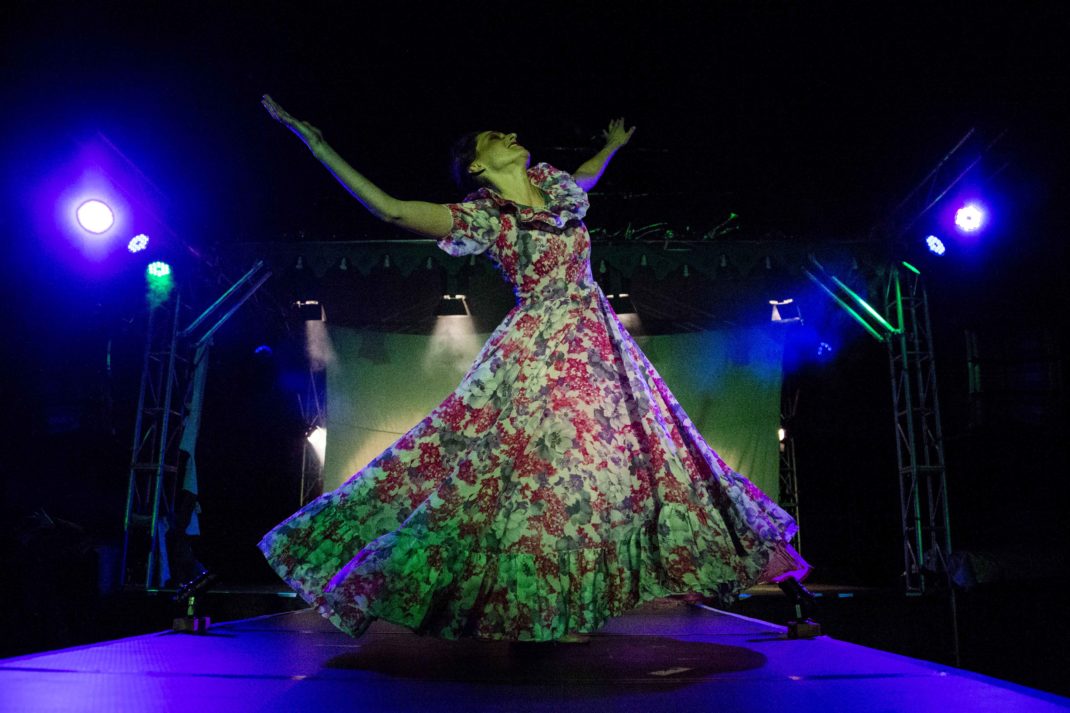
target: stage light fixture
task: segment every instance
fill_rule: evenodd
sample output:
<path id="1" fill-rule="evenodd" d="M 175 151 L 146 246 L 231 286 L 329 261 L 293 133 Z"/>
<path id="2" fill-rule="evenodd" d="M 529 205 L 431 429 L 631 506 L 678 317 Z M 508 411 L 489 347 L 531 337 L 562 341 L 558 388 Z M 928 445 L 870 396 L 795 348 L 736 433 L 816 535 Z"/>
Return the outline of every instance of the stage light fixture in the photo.
<path id="1" fill-rule="evenodd" d="M 309 431 L 306 437 L 307 440 L 314 450 L 321 465 L 325 462 L 326 436 L 327 430 L 321 426 L 316 426 Z"/>
<path id="2" fill-rule="evenodd" d="M 977 203 L 973 202 L 967 204 L 958 210 L 955 215 L 955 224 L 962 232 L 971 233 L 978 231 L 984 225 L 986 217 L 984 209 Z"/>
<path id="3" fill-rule="evenodd" d="M 139 234 L 130 240 L 127 247 L 130 253 L 137 253 L 146 249 L 149 243 L 149 237 L 144 234 Z"/>
<path id="4" fill-rule="evenodd" d="M 315 300 L 295 301 L 294 306 L 297 310 L 300 318 L 307 322 L 312 321 L 319 321 L 323 320 L 323 312 L 321 304 Z"/>
<path id="5" fill-rule="evenodd" d="M 926 239 L 926 244 L 929 250 L 934 254 L 940 256 L 944 255 L 946 252 L 946 247 L 943 241 L 935 235 L 929 235 Z"/>
<path id="6" fill-rule="evenodd" d="M 820 359 L 824 359 L 830 357 L 834 350 L 830 343 L 826 341 L 820 341 L 817 348 L 817 357 Z"/>
<path id="7" fill-rule="evenodd" d="M 157 261 L 148 265 L 146 269 L 147 294 L 146 296 L 151 309 L 156 309 L 169 300 L 175 286 L 174 279 L 171 268 L 166 262 Z"/>
<path id="8" fill-rule="evenodd" d="M 95 199 L 91 199 L 82 203 L 77 209 L 76 214 L 79 225 L 87 231 L 96 234 L 102 234 L 112 227 L 115 221 L 114 213 L 108 205 L 102 201 Z"/>
<path id="9" fill-rule="evenodd" d="M 628 292 L 618 294 L 611 294 L 607 295 L 610 306 L 617 315 L 636 314 L 636 310 Z"/>
<path id="10" fill-rule="evenodd" d="M 166 262 L 156 261 L 148 265 L 146 272 L 150 278 L 164 278 L 170 276 L 172 272 L 171 267 Z"/>
<path id="11" fill-rule="evenodd" d="M 445 293 L 436 308 L 434 315 L 439 317 L 454 316 L 469 316 L 470 312 L 467 305 L 465 295 L 461 294 L 450 295 Z"/>
<path id="12" fill-rule="evenodd" d="M 769 304 L 772 305 L 771 322 L 786 324 L 802 323 L 801 311 L 791 298 L 784 300 L 769 300 Z"/>

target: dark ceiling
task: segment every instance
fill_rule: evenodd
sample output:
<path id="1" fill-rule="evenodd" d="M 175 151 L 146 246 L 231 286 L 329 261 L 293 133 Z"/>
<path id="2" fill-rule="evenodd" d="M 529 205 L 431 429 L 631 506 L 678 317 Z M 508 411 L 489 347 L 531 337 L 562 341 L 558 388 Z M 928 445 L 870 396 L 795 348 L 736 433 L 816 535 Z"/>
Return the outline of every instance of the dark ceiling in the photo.
<path id="1" fill-rule="evenodd" d="M 99 130 L 121 148 L 170 199 L 169 222 L 192 241 L 277 239 L 283 236 L 356 237 L 382 231 L 257 103 L 267 91 L 292 112 L 317 124 L 346 157 L 391 193 L 441 202 L 459 197 L 447 180 L 446 153 L 453 136 L 483 126 L 517 131 L 537 160 L 572 169 L 597 148 L 597 138 L 610 118 L 622 115 L 639 129 L 606 176 L 588 220 L 592 228 L 658 221 L 713 226 L 734 210 L 745 228 L 811 236 L 856 237 L 881 220 L 965 132 L 976 127 L 979 146 L 999 137 L 986 169 L 993 172 L 1010 159 L 1021 181 L 1054 181 L 1066 94 L 1067 11 L 1062 3 L 1008 3 L 987 11 L 974 4 L 720 3 L 690 10 L 635 9 L 619 3 L 590 7 L 545 5 L 526 12 L 476 4 L 444 4 L 433 12 L 415 3 L 388 3 L 373 11 L 352 3 L 256 5 L 213 3 L 172 12 L 131 3 L 47 5 L 25 2 L 8 11 L 4 44 L 6 139 L 15 165 L 30 165 L 61 150 L 62 141 Z"/>

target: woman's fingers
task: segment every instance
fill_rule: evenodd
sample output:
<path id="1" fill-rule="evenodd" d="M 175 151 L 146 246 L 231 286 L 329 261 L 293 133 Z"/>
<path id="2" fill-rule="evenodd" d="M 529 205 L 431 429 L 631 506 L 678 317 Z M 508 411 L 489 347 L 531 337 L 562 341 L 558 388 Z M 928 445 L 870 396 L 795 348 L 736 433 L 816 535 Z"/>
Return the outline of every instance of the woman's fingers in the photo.
<path id="1" fill-rule="evenodd" d="M 296 120 L 268 95 L 264 94 L 262 98 L 261 103 L 269 113 L 272 118 L 281 123 L 292 125 Z"/>
<path id="2" fill-rule="evenodd" d="M 618 146 L 627 144 L 635 130 L 634 126 L 629 129 L 625 129 L 623 116 L 610 120 L 608 128 L 601 133 L 607 142 Z"/>

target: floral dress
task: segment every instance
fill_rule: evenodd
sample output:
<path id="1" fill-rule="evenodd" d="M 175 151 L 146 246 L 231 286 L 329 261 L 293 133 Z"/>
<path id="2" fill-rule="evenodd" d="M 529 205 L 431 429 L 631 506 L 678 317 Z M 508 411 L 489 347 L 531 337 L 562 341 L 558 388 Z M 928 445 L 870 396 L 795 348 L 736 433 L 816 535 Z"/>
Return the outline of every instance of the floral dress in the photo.
<path id="1" fill-rule="evenodd" d="M 693 592 L 727 603 L 744 587 L 791 573 L 801 577 L 809 568 L 787 542 L 796 528 L 791 518 L 748 480 L 729 468 L 703 439 L 661 378 L 621 324 L 591 273 L 586 192 L 564 172 L 542 163 L 527 172 L 546 197 L 545 209 L 518 205 L 485 188 L 452 205 L 453 229 L 438 245 L 453 256 L 487 253 L 515 289 L 517 304 L 494 331 L 455 391 L 413 428 L 337 489 L 320 496 L 266 534 L 258 545 L 271 565 L 290 586 L 339 628 L 356 637 L 377 617 L 443 638 L 551 640 L 571 631 L 588 632 L 647 599 Z"/>

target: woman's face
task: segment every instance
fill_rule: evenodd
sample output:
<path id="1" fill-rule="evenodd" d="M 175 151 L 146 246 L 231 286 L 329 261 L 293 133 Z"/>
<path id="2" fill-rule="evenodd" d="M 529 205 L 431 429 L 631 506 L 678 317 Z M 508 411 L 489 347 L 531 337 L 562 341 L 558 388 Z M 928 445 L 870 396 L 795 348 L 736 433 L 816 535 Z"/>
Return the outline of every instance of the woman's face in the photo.
<path id="1" fill-rule="evenodd" d="M 510 164 L 518 162 L 526 169 L 530 157 L 529 152 L 517 142 L 515 133 L 506 133 L 495 131 L 484 131 L 477 137 L 476 148 L 476 156 L 472 165 L 478 169 L 496 172 L 505 168 Z"/>

